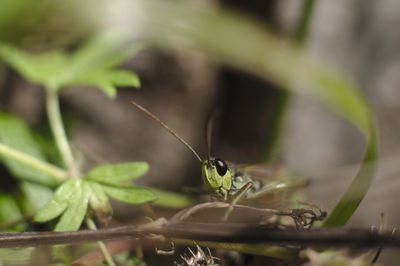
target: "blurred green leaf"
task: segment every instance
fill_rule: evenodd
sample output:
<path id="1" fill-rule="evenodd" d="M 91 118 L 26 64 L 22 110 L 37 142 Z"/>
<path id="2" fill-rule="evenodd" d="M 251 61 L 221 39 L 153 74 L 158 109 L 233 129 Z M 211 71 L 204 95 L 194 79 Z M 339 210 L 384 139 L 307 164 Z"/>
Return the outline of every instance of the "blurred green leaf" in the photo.
<path id="1" fill-rule="evenodd" d="M 63 231 L 74 231 L 78 230 L 83 221 L 85 217 L 88 205 L 89 198 L 91 193 L 91 190 L 85 182 L 78 178 L 71 180 L 73 183 L 73 195 L 69 198 L 68 207 L 55 227 L 54 231 L 58 232 Z"/>
<path id="2" fill-rule="evenodd" d="M 13 249 L 9 248 L 5 249 L 0 249 L 0 262 L 4 265 L 29 265 L 29 263 L 31 259 L 32 254 L 35 249 L 34 247 L 31 247 L 27 248 L 19 248 Z"/>
<path id="3" fill-rule="evenodd" d="M 153 201 L 153 200 L 157 199 L 156 195 L 152 192 L 149 190 L 144 188 L 136 187 L 125 185 L 121 185 L 117 187 L 116 186 L 106 185 L 103 184 L 102 186 L 105 192 L 112 198 L 118 201 L 131 204 L 141 204 Z"/>
<path id="4" fill-rule="evenodd" d="M 141 259 L 135 255 L 133 255 L 128 252 L 121 252 L 123 253 L 119 253 L 114 256 L 113 257 L 116 263 L 127 266 L 146 266 L 147 264 Z"/>
<path id="5" fill-rule="evenodd" d="M 111 215 L 112 211 L 109 201 L 102 186 L 95 182 L 85 181 L 83 182 L 87 183 L 91 191 L 89 199 L 89 205 L 90 209 L 94 211 L 97 217 L 103 217 Z"/>
<path id="6" fill-rule="evenodd" d="M 158 207 L 174 209 L 181 209 L 186 208 L 190 206 L 193 206 L 196 202 L 194 199 L 185 195 L 180 194 L 162 190 L 160 190 L 152 188 L 152 192 L 154 192 L 157 196 L 158 197 L 155 201 L 151 202 L 152 205 Z"/>
<path id="7" fill-rule="evenodd" d="M 66 87 L 81 85 L 92 85 L 97 87 L 104 92 L 111 98 L 116 97 L 116 86 L 126 86 L 139 87 L 140 83 L 136 74 L 125 70 L 118 70 L 113 69 L 128 59 L 140 49 L 138 45 L 127 47 L 123 47 L 123 43 L 127 40 L 121 34 L 105 33 L 95 37 L 90 40 L 73 54 L 68 54 L 61 51 L 52 51 L 40 54 L 32 54 L 21 50 L 15 47 L 0 43 L 0 56 L 4 61 L 15 69 L 30 82 L 37 84 L 42 85 L 48 89 L 55 89 L 59 90 Z"/>
<path id="8" fill-rule="evenodd" d="M 63 213 L 67 208 L 69 204 L 71 199 L 75 197 L 77 187 L 81 187 L 80 179 L 73 179 L 67 181 L 60 185 L 54 194 L 53 198 L 35 215 L 34 220 L 37 222 L 45 222 L 55 218 Z"/>
<path id="9" fill-rule="evenodd" d="M 111 183 L 117 183 L 124 182 L 136 179 L 147 173 L 149 169 L 149 165 L 145 162 L 132 162 L 130 163 L 125 163 L 110 165 L 103 165 L 92 170 L 87 174 L 87 179 L 93 180 L 98 182 Z"/>
<path id="10" fill-rule="evenodd" d="M 0 194 L 0 223 L 12 222 L 22 217 L 22 214 L 15 198 L 10 195 L 4 194 Z M 3 231 L 8 232 L 19 232 L 23 231 L 26 227 L 26 223 L 20 223 Z"/>
<path id="11" fill-rule="evenodd" d="M 100 89 L 107 95 L 111 98 L 116 98 L 116 91 L 115 86 L 127 86 L 140 87 L 140 82 L 138 76 L 132 72 L 121 70 L 112 71 L 110 70 L 96 70 L 79 77 L 73 81 L 68 84 L 71 85 L 93 85 Z"/>
<path id="12" fill-rule="evenodd" d="M 53 191 L 49 187 L 34 183 L 22 181 L 19 185 L 21 191 L 23 195 L 22 200 L 22 207 L 25 213 L 36 213 L 39 209 L 43 208 L 45 204 L 51 200 L 53 196 Z"/>
<path id="13" fill-rule="evenodd" d="M 40 147 L 31 131 L 24 121 L 14 116 L 0 112 L 0 142 L 14 149 L 29 155 L 40 160 L 45 161 L 45 159 Z M 51 186 L 58 184 L 56 180 L 40 171 L 2 155 L 1 159 L 13 175 L 18 178 L 43 184 Z"/>

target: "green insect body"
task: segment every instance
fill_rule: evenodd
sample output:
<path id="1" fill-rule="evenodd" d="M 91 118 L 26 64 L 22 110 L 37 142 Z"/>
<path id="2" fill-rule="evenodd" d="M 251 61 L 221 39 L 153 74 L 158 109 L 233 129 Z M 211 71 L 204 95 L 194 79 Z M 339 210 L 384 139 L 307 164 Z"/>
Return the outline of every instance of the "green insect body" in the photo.
<path id="1" fill-rule="evenodd" d="M 232 190 L 232 177 L 231 172 L 224 161 L 220 159 L 208 159 L 203 161 L 202 166 L 202 178 L 204 183 L 208 189 L 220 195 L 226 200 L 229 194 Z"/>
<path id="2" fill-rule="evenodd" d="M 147 115 L 158 123 L 172 135 L 185 145 L 197 158 L 202 163 L 202 180 L 208 190 L 214 194 L 221 197 L 225 200 L 232 198 L 235 199 L 236 194 L 240 194 L 239 197 L 248 198 L 253 198 L 266 193 L 272 190 L 286 186 L 286 182 L 274 182 L 266 183 L 253 178 L 251 174 L 242 172 L 240 168 L 231 163 L 227 164 L 224 160 L 210 157 L 210 140 L 212 120 L 213 117 L 209 119 L 206 128 L 206 141 L 208 150 L 207 159 L 203 160 L 201 158 L 191 146 L 187 143 L 178 135 L 158 118 L 146 109 L 135 102 L 131 100 L 131 104 Z M 265 165 L 262 165 L 263 170 L 264 172 Z M 277 174 L 273 170 L 273 175 Z"/>

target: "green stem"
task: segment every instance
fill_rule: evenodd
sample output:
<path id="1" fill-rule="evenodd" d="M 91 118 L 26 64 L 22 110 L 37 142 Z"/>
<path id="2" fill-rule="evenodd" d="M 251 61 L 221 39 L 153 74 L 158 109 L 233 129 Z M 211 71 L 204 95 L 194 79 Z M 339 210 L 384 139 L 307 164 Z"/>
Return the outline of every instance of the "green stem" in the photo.
<path id="1" fill-rule="evenodd" d="M 40 171 L 54 178 L 54 182 L 61 182 L 67 178 L 67 172 L 62 169 L 40 160 L 27 154 L 21 152 L 11 148 L 1 143 L 0 144 L 0 155 L 2 155 L 6 158 L 9 158 L 24 164 Z"/>
<path id="2" fill-rule="evenodd" d="M 46 109 L 49 121 L 53 136 L 56 142 L 57 146 L 65 167 L 69 170 L 73 167 L 74 161 L 71 149 L 69 145 L 62 120 L 61 115 L 58 96 L 57 91 L 53 88 L 46 88 Z"/>
<path id="3" fill-rule="evenodd" d="M 304 45 L 306 39 L 307 39 L 310 27 L 311 19 L 312 15 L 315 5 L 316 0 L 305 0 L 305 1 L 302 8 L 302 12 L 299 21 L 297 25 L 295 36 L 295 41 L 297 41 L 300 45 Z"/>
<path id="4" fill-rule="evenodd" d="M 115 266 L 116 265 L 106 247 L 103 241 L 97 241 L 97 243 L 108 265 L 113 266 Z M 86 218 L 85 222 L 89 229 L 94 230 L 98 229 L 97 228 L 94 222 L 91 218 Z"/>

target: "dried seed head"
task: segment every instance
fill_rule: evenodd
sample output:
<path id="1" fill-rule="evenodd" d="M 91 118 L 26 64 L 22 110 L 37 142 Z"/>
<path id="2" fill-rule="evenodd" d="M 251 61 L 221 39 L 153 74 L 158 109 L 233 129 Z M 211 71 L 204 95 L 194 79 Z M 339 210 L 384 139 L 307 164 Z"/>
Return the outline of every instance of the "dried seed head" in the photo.
<path id="1" fill-rule="evenodd" d="M 175 262 L 176 265 L 183 266 L 217 266 L 220 264 L 219 263 L 215 261 L 220 259 L 217 258 L 212 256 L 210 249 L 207 248 L 208 252 L 208 254 L 207 254 L 197 245 L 196 244 L 197 250 L 196 254 L 189 247 L 188 249 L 190 254 L 185 254 L 181 255 L 181 259 L 184 261 L 180 264 L 179 264 Z"/>

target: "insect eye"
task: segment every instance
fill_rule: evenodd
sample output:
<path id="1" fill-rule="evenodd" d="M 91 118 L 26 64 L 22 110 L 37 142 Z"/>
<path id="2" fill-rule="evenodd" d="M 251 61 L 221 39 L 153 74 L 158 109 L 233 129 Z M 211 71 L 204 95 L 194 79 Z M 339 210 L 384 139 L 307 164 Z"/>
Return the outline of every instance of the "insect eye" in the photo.
<path id="1" fill-rule="evenodd" d="M 226 173 L 228 169 L 228 166 L 227 165 L 223 160 L 215 158 L 217 159 L 214 160 L 216 167 L 217 171 L 220 176 L 224 176 Z"/>

